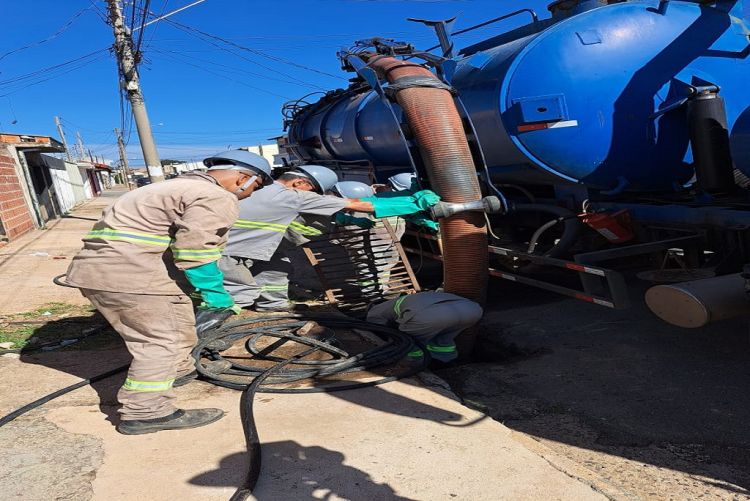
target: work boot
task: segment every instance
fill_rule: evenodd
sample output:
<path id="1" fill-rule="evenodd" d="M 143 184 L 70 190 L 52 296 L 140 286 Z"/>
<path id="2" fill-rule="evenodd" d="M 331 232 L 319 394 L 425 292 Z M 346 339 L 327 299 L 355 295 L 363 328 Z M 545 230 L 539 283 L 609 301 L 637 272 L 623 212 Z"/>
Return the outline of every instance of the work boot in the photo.
<path id="1" fill-rule="evenodd" d="M 129 435 L 135 435 L 152 433 L 164 430 L 187 429 L 200 427 L 217 421 L 223 417 L 224 413 L 222 410 L 213 408 L 206 408 L 204 409 L 197 409 L 183 410 L 179 409 L 172 414 L 161 418 L 122 421 L 117 427 L 117 431 L 122 434 Z"/>
<path id="2" fill-rule="evenodd" d="M 183 386 L 188 384 L 197 378 L 198 374 L 196 370 L 193 371 L 182 376 L 176 378 L 173 384 L 173 387 L 178 387 Z"/>

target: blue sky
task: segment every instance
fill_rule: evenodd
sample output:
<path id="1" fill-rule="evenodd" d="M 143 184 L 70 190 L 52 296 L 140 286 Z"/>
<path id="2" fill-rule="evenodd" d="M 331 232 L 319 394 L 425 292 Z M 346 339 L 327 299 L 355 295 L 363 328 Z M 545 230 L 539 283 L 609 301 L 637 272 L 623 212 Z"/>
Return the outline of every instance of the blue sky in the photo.
<path id="1" fill-rule="evenodd" d="M 344 87 L 352 75 L 342 72 L 335 54 L 339 48 L 363 37 L 382 36 L 411 42 L 424 49 L 437 43 L 427 27 L 406 21 L 407 17 L 442 19 L 458 15 L 457 30 L 524 7 L 534 8 L 542 18 L 548 17 L 547 0 L 514 1 L 508 0 L 304 0 L 282 1 L 240 0 L 208 0 L 170 18 L 184 26 L 159 21 L 144 30 L 141 81 L 161 158 L 198 159 L 228 146 L 237 147 L 261 143 L 281 132 L 281 104 L 310 92 Z M 69 143 L 74 141 L 77 130 L 94 153 L 109 158 L 116 158 L 113 128 L 122 126 L 116 64 L 109 50 L 113 40 L 111 29 L 98 14 L 107 10 L 104 0 L 29 0 L 25 2 L 2 2 L 3 35 L 0 41 L 0 131 L 58 136 L 53 117 L 61 116 Z M 457 38 L 458 47 L 528 22 L 528 16 L 521 16 Z M 192 0 L 151 0 L 149 10 L 157 15 L 189 4 Z M 143 164 L 134 125 L 128 145 L 128 157 L 134 165 Z M 194 29 L 229 40 L 234 46 L 196 33 Z M 130 12 L 131 0 L 126 0 L 126 13 Z"/>

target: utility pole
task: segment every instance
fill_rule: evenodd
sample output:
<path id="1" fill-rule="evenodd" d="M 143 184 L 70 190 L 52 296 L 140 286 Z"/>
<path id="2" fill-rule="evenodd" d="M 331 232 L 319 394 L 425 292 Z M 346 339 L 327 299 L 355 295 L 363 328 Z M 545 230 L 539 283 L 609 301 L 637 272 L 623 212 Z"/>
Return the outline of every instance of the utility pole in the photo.
<path id="1" fill-rule="evenodd" d="M 71 161 L 71 156 L 61 123 L 60 119 L 57 115 L 54 118 L 62 142 L 64 146 L 65 150 L 66 157 L 68 161 Z"/>
<path id="2" fill-rule="evenodd" d="M 120 166 L 123 173 L 125 183 L 129 191 L 132 189 L 130 182 L 130 172 L 124 142 L 122 137 L 121 132 L 118 128 L 115 128 L 114 131 L 117 140 L 120 158 Z"/>
<path id="3" fill-rule="evenodd" d="M 77 142 L 78 158 L 78 159 L 83 161 L 85 156 L 85 150 L 81 135 L 79 131 L 76 131 Z"/>
<path id="4" fill-rule="evenodd" d="M 124 22 L 119 0 L 107 0 L 110 20 L 113 30 L 115 41 L 114 47 L 119 67 L 123 80 L 123 85 L 130 103 L 149 177 L 152 182 L 164 181 L 163 171 L 153 137 L 151 127 L 144 100 L 140 87 L 135 58 L 132 49 L 132 40 L 131 35 Z"/>

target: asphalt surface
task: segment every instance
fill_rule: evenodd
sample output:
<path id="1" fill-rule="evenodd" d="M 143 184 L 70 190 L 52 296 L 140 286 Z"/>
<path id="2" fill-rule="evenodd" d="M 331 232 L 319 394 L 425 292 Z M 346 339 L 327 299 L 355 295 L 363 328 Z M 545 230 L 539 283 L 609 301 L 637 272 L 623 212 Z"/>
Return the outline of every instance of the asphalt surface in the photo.
<path id="1" fill-rule="evenodd" d="M 633 498 L 672 499 L 721 498 L 750 500 L 750 340 L 747 320 L 728 321 L 703 328 L 687 330 L 665 324 L 649 312 L 642 300 L 643 283 L 635 283 L 632 309 L 616 311 L 498 280 L 491 282 L 489 305 L 482 326 L 481 360 L 468 365 L 438 372 L 467 403 L 488 412 L 491 416 L 512 429 L 529 434 L 541 442 L 600 475 Z"/>

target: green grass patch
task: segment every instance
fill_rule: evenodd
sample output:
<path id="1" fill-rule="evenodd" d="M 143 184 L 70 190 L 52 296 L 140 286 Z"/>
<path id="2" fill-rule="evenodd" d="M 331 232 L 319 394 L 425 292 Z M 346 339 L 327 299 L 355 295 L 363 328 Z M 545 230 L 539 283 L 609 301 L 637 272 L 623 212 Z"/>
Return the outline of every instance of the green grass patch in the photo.
<path id="1" fill-rule="evenodd" d="M 38 317 L 44 318 L 46 316 L 59 316 L 69 314 L 86 312 L 90 312 L 94 311 L 93 307 L 89 306 L 73 305 L 65 303 L 52 302 L 44 305 L 32 311 L 15 314 L 10 316 L 18 319 L 22 319 L 26 318 L 30 319 L 34 319 Z"/>
<path id="2" fill-rule="evenodd" d="M 64 303 L 49 303 L 30 311 L 0 317 L 0 342 L 12 342 L 15 349 L 24 347 L 57 342 L 67 339 L 81 338 L 87 330 L 103 324 L 104 320 L 95 313 L 95 309 L 90 306 L 73 305 Z"/>

